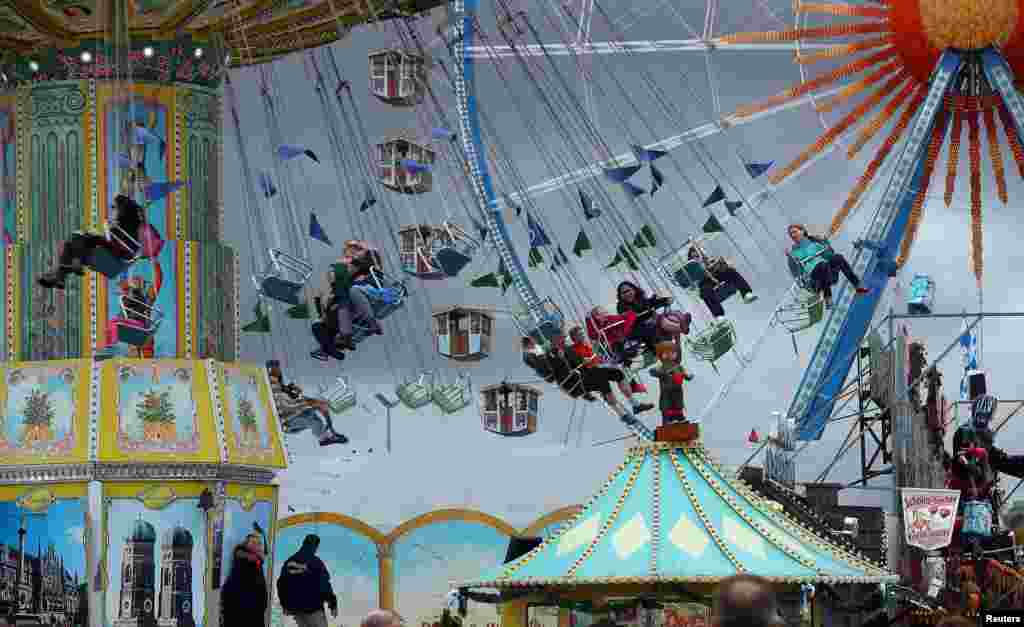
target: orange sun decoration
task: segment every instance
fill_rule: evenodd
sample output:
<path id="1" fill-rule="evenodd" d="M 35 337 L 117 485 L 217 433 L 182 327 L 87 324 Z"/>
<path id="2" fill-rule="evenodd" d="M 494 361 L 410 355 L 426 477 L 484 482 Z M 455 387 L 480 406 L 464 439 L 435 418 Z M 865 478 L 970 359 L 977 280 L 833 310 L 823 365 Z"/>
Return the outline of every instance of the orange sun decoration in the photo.
<path id="1" fill-rule="evenodd" d="M 896 122 L 831 222 L 830 235 L 837 233 L 905 132 L 917 108 L 926 97 L 930 77 L 944 49 L 974 51 L 996 46 L 1018 78 L 1024 75 L 1024 0 L 870 0 L 862 4 L 796 1 L 796 13 L 856 19 L 819 26 L 772 32 L 736 33 L 719 38 L 724 43 L 774 43 L 791 41 L 840 40 L 832 47 L 797 54 L 796 63 L 804 65 L 847 57 L 850 62 L 760 102 L 736 110 L 738 116 L 747 116 L 779 106 L 836 83 L 857 77 L 832 96 L 816 103 L 819 111 L 827 111 L 864 93 L 865 97 L 790 163 L 770 176 L 773 185 L 781 182 L 855 126 L 861 125 L 846 154 L 851 159 L 894 118 Z M 956 81 L 937 117 L 926 155 L 924 183 L 916 195 L 897 263 L 903 265 L 915 239 L 935 164 L 949 133 L 944 199 L 948 207 L 952 203 L 963 132 L 967 130 L 971 201 L 971 244 L 972 270 L 979 284 L 982 279 L 981 194 L 982 126 L 998 195 L 1004 204 L 1008 201 L 999 127 L 1024 179 L 1024 150 L 1009 111 L 999 95 L 985 83 L 981 69 L 967 61 L 962 72 L 972 72 L 970 79 Z"/>

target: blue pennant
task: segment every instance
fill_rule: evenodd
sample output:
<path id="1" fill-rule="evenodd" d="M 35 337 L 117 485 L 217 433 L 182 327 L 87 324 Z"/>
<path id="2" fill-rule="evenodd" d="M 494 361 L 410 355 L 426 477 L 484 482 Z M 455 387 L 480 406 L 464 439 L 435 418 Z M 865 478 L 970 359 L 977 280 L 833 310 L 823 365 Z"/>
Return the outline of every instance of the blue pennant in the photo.
<path id="1" fill-rule="evenodd" d="M 315 212 L 311 212 L 310 217 L 309 234 L 311 238 L 322 242 L 329 246 L 333 245 L 328 236 L 316 217 Z"/>
<path id="2" fill-rule="evenodd" d="M 632 198 L 636 198 L 646 193 L 644 189 L 637 186 L 627 181 L 621 183 L 623 188 Z"/>
<path id="3" fill-rule="evenodd" d="M 704 202 L 702 207 L 706 208 L 719 202 L 720 202 L 726 198 L 725 194 L 720 185 L 716 185 L 716 187 L 706 200 Z"/>
<path id="4" fill-rule="evenodd" d="M 763 174 L 772 167 L 774 161 L 771 161 L 763 163 L 746 163 L 745 167 L 751 178 L 757 178 Z"/>
<path id="5" fill-rule="evenodd" d="M 656 149 L 650 149 L 637 145 L 632 145 L 631 147 L 638 161 L 642 163 L 649 163 L 668 154 L 668 151 Z"/>
<path id="6" fill-rule="evenodd" d="M 448 129 L 440 127 L 433 127 L 431 133 L 433 138 L 440 140 L 449 140 L 455 137 L 454 133 Z"/>
<path id="7" fill-rule="evenodd" d="M 624 183 L 638 171 L 641 169 L 642 165 L 632 165 L 631 166 L 627 166 L 605 169 L 604 172 L 605 176 L 610 180 L 617 183 Z"/>
<path id="8" fill-rule="evenodd" d="M 299 146 L 289 145 L 282 145 L 277 148 L 277 154 L 280 159 L 284 160 L 288 160 L 305 155 L 315 162 L 319 164 L 319 159 L 313 151 Z"/>
<path id="9" fill-rule="evenodd" d="M 664 185 L 664 175 L 651 163 L 650 167 L 652 178 L 652 186 L 650 194 L 653 198 L 654 193 Z"/>
<path id="10" fill-rule="evenodd" d="M 181 181 L 174 181 L 172 182 L 159 182 L 151 183 L 145 186 L 144 191 L 147 201 L 152 202 L 159 200 L 185 186 L 187 182 Z"/>
<path id="11" fill-rule="evenodd" d="M 529 235 L 529 244 L 531 248 L 535 248 L 552 244 L 550 240 L 540 225 L 536 222 L 531 214 L 527 211 L 527 219 Z"/>

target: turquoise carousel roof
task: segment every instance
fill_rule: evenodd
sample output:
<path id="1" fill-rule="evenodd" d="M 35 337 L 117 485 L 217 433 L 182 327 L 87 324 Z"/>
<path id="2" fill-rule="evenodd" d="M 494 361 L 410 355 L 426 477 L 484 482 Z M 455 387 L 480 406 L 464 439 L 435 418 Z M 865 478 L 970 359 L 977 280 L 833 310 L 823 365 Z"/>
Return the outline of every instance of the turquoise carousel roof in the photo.
<path id="1" fill-rule="evenodd" d="M 576 517 L 531 552 L 463 584 L 467 587 L 499 588 L 585 584 L 714 582 L 739 573 L 755 574 L 779 582 L 877 583 L 894 582 L 899 579 L 875 563 L 809 531 L 739 480 L 727 475 L 698 441 L 690 443 L 646 443 L 630 449 L 624 461 L 589 500 Z"/>

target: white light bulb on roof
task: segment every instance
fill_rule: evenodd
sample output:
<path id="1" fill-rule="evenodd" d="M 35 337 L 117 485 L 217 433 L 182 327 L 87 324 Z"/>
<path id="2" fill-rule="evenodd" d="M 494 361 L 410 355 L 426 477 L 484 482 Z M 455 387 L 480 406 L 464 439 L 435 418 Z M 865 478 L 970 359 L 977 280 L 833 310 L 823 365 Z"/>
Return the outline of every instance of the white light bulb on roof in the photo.
<path id="1" fill-rule="evenodd" d="M 195 58 L 201 58 L 203 55 L 203 49 L 201 48 L 196 48 L 194 54 Z"/>
<path id="2" fill-rule="evenodd" d="M 38 72 L 40 68 L 39 63 L 35 61 L 31 61 L 30 60 L 29 65 L 30 70 L 34 72 Z"/>
<path id="3" fill-rule="evenodd" d="M 151 46 L 148 46 L 144 47 L 143 52 L 144 57 L 149 58 L 153 57 L 155 53 L 154 48 Z"/>
<path id="4" fill-rule="evenodd" d="M 92 54 L 88 51 L 83 51 L 80 56 L 82 62 L 85 63 L 90 63 L 92 60 Z"/>

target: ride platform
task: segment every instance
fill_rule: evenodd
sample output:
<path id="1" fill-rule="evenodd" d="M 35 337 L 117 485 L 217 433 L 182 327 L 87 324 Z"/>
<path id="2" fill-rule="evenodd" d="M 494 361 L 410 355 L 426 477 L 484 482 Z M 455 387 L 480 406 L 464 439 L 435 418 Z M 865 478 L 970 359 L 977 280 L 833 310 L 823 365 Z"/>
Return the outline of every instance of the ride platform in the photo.
<path id="1" fill-rule="evenodd" d="M 678 442 L 682 443 L 696 441 L 699 437 L 700 433 L 699 424 L 688 422 L 676 422 L 656 427 L 655 432 L 655 442 Z"/>

